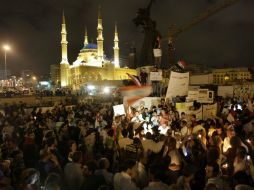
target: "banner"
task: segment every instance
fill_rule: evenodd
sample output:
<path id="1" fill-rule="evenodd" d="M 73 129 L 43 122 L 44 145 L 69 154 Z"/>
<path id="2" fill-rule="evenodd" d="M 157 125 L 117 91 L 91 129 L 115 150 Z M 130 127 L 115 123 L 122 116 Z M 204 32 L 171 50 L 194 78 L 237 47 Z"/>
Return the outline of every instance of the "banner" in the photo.
<path id="1" fill-rule="evenodd" d="M 128 105 L 139 110 L 141 107 L 150 109 L 153 106 L 159 107 L 157 106 L 160 104 L 161 98 L 159 97 L 146 97 L 139 99 L 134 102 L 130 105 Z"/>
<path id="2" fill-rule="evenodd" d="M 113 106 L 114 114 L 114 116 L 123 115 L 127 114 L 125 113 L 125 109 L 123 104 L 119 104 L 121 105 L 117 105 Z"/>
<path id="3" fill-rule="evenodd" d="M 184 96 L 188 94 L 189 80 L 189 72 L 185 73 L 180 73 L 171 71 L 170 79 L 169 82 L 167 91 L 166 98 L 170 98 L 178 96 Z"/>
<path id="4" fill-rule="evenodd" d="M 227 97 L 233 97 L 234 91 L 234 90 L 233 86 L 218 86 L 218 96 Z"/>
<path id="5" fill-rule="evenodd" d="M 205 120 L 209 118 L 212 118 L 212 116 L 216 116 L 217 114 L 217 103 L 209 105 L 203 105 L 203 119 Z"/>
<path id="6" fill-rule="evenodd" d="M 198 120 L 202 120 L 202 107 L 201 107 L 197 110 L 195 110 L 191 109 L 193 108 L 193 102 L 184 102 L 180 103 L 176 103 L 176 109 L 179 113 L 180 116 L 183 111 L 186 115 L 190 115 L 195 114 L 197 119 Z"/>
<path id="7" fill-rule="evenodd" d="M 150 72 L 150 81 L 161 81 L 162 79 L 162 72 Z"/>

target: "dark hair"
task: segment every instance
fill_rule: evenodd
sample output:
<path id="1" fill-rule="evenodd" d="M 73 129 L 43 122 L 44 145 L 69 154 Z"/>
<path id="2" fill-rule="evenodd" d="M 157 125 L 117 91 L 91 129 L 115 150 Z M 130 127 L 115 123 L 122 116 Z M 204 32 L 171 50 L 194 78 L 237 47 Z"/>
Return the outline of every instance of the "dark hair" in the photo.
<path id="1" fill-rule="evenodd" d="M 123 168 L 122 166 L 123 171 L 127 171 L 127 169 L 130 169 L 134 167 L 136 163 L 134 160 L 128 159 L 124 161 L 123 164 Z"/>
<path id="2" fill-rule="evenodd" d="M 164 170 L 165 171 L 166 171 L 164 165 L 160 163 L 154 163 L 149 167 L 149 171 L 152 176 L 153 176 L 154 180 L 164 180 L 165 176 Z"/>
<path id="3" fill-rule="evenodd" d="M 88 161 L 86 165 L 88 169 L 91 173 L 95 173 L 94 172 L 98 167 L 97 162 L 95 160 L 92 160 Z"/>
<path id="4" fill-rule="evenodd" d="M 70 140 L 68 143 L 68 147 L 70 151 L 72 146 L 72 145 L 77 142 L 73 141 L 75 140 Z"/>
<path id="5" fill-rule="evenodd" d="M 210 163 L 216 162 L 219 158 L 220 156 L 220 152 L 219 148 L 215 146 L 212 146 L 208 149 L 207 154 L 207 162 Z"/>
<path id="6" fill-rule="evenodd" d="M 196 169 L 193 165 L 189 164 L 187 165 L 185 165 L 183 169 L 183 176 L 188 177 L 195 174 L 196 170 Z"/>
<path id="7" fill-rule="evenodd" d="M 106 165 L 106 163 L 108 159 L 106 158 L 101 158 L 98 163 L 99 170 L 100 169 L 104 169 Z"/>
<path id="8" fill-rule="evenodd" d="M 242 160 L 247 154 L 247 153 L 246 149 L 242 146 L 241 146 L 237 148 L 237 153 L 236 151 L 237 156 L 239 156 Z"/>
<path id="9" fill-rule="evenodd" d="M 184 120 L 182 120 L 181 123 L 183 125 L 187 125 L 187 122 Z"/>
<path id="10" fill-rule="evenodd" d="M 24 170 L 23 171 L 21 175 L 21 180 L 24 186 L 31 185 L 39 185 L 40 174 L 39 171 L 35 170 L 37 169 L 32 168 L 28 168 Z"/>
<path id="11" fill-rule="evenodd" d="M 50 173 L 46 179 L 44 185 L 45 183 L 44 187 L 45 185 L 45 189 L 50 190 L 55 190 L 56 188 L 61 186 L 61 177 L 56 173 Z"/>
<path id="12" fill-rule="evenodd" d="M 233 136 L 230 140 L 230 146 L 231 144 L 232 148 L 236 148 L 240 146 L 241 145 L 241 141 L 239 137 L 235 136 Z"/>
<path id="13" fill-rule="evenodd" d="M 53 145 L 54 143 L 55 145 L 55 140 L 57 140 L 53 137 L 51 137 L 47 139 L 46 142 L 47 146 L 49 147 Z"/>
<path id="14" fill-rule="evenodd" d="M 82 152 L 80 151 L 75 151 L 72 156 L 72 161 L 76 163 L 80 162 L 82 158 Z"/>
<path id="15" fill-rule="evenodd" d="M 123 137 L 126 138 L 128 134 L 128 130 L 127 129 L 123 129 L 122 132 Z"/>

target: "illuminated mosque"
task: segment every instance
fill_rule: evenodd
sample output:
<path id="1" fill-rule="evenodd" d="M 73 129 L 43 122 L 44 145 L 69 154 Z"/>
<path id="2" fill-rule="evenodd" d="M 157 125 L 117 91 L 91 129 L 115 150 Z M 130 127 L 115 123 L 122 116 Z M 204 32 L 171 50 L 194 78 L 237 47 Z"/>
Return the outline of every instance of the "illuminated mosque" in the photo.
<path id="1" fill-rule="evenodd" d="M 114 53 L 114 57 L 113 62 L 104 55 L 103 40 L 104 42 L 103 33 L 102 18 L 100 8 L 99 9 L 98 17 L 97 34 L 97 44 L 89 43 L 88 38 L 87 29 L 85 29 L 84 44 L 78 55 L 76 60 L 74 61 L 72 65 L 68 63 L 67 46 L 68 45 L 65 18 L 64 13 L 63 15 L 61 35 L 62 59 L 60 65 L 60 73 L 61 87 L 69 87 L 76 90 L 80 89 L 84 85 L 90 82 L 95 81 L 119 81 L 124 79 L 128 79 L 127 72 L 133 75 L 137 75 L 137 71 L 133 69 L 125 68 L 120 68 L 119 59 L 119 40 L 118 36 L 117 25 L 115 25 L 114 40 L 114 48 L 113 46 Z"/>

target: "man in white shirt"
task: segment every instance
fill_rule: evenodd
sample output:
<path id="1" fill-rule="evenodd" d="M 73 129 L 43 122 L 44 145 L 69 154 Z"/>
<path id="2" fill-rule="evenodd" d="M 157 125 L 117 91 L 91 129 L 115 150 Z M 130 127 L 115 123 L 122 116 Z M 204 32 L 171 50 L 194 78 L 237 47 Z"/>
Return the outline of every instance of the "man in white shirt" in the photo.
<path id="1" fill-rule="evenodd" d="M 125 160 L 123 171 L 114 175 L 114 189 L 117 190 L 139 190 L 139 189 L 136 185 L 132 180 L 137 174 L 137 166 L 135 162 L 136 161 L 131 160 L 127 160 L 126 162 Z"/>
<path id="2" fill-rule="evenodd" d="M 182 138 L 186 138 L 184 137 L 191 135 L 192 132 L 191 127 L 191 125 L 189 128 L 186 120 L 182 120 L 181 123 L 181 134 Z"/>

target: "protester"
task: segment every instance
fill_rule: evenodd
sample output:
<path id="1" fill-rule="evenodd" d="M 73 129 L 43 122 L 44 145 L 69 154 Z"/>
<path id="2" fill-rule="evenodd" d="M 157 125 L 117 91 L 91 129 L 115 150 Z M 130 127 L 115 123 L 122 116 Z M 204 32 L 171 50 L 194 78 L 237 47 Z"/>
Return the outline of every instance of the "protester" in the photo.
<path id="1" fill-rule="evenodd" d="M 244 106 L 247 102 L 241 101 L 242 110 L 236 109 L 237 99 L 231 101 L 227 99 L 217 100 L 217 104 L 221 107 L 216 114 L 208 114 L 207 118 L 203 118 L 195 112 L 195 106 L 201 106 L 196 103 L 190 110 L 178 111 L 176 107 L 163 99 L 150 107 L 140 106 L 128 109 L 134 113 L 127 112 L 127 116 L 114 116 L 111 102 L 98 99 L 87 103 L 78 103 L 72 106 L 68 106 L 63 103 L 59 103 L 47 110 L 36 108 L 29 109 L 23 104 L 4 105 L 3 112 L 0 116 L 1 142 L 0 167 L 0 188 L 19 190 L 28 189 L 39 189 L 60 190 L 76 190 L 87 189 L 91 190 L 106 189 L 124 190 L 133 189 L 145 190 L 168 189 L 236 189 L 253 187 L 254 171 L 253 163 L 254 143 L 253 110 L 247 110 L 249 106 Z M 177 102 L 180 102 L 186 98 L 177 97 Z"/>

